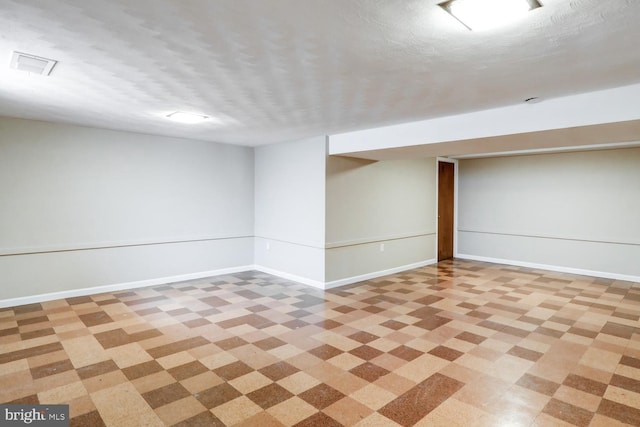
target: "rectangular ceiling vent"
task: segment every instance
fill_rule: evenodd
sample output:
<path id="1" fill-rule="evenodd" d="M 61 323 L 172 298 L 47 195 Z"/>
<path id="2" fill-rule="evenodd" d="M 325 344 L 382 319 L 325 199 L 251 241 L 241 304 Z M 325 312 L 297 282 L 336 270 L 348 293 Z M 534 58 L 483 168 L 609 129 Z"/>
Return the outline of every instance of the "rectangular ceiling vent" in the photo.
<path id="1" fill-rule="evenodd" d="M 57 61 L 25 53 L 14 51 L 12 57 L 10 66 L 15 69 L 41 75 L 48 76 L 57 63 Z"/>

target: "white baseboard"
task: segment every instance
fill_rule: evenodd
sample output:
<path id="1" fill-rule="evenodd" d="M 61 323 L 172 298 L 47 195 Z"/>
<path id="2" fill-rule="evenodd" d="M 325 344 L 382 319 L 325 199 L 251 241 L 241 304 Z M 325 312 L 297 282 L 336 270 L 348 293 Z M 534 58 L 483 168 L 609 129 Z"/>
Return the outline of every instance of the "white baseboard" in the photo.
<path id="1" fill-rule="evenodd" d="M 462 259 L 485 262 L 518 266 L 523 267 L 546 270 L 565 273 L 588 276 L 611 279 L 624 281 L 635 282 L 640 286 L 640 276 L 627 275 L 615 273 L 605 272 L 551 265 L 512 260 L 495 258 L 464 254 L 456 254 L 455 257 Z"/>
<path id="2" fill-rule="evenodd" d="M 259 265 L 253 265 L 252 269 L 268 274 L 283 278 L 284 279 L 293 281 L 317 288 L 321 289 L 325 289 L 325 284 L 324 282 L 302 277 Z"/>
<path id="3" fill-rule="evenodd" d="M 0 300 L 0 308 L 11 307 L 53 300 L 104 293 L 166 284 L 209 277 L 242 272 L 254 269 L 253 265 L 242 266 L 220 269 L 151 279 L 86 288 L 68 290 L 35 295 L 31 296 L 13 298 Z"/>
<path id="4" fill-rule="evenodd" d="M 351 277 L 324 283 L 324 289 L 331 289 L 337 287 L 355 283 L 401 272 L 437 263 L 436 258 L 427 260 L 388 269 Z"/>
<path id="5" fill-rule="evenodd" d="M 248 265 L 166 277 L 86 288 L 68 290 L 0 300 L 0 308 L 11 307 L 60 299 L 126 290 L 146 287 L 223 275 L 255 270 L 276 276 L 320 289 L 329 289 L 359 282 L 437 263 L 436 259 L 431 259 L 415 263 L 333 281 L 325 282 L 314 280 L 258 265 Z"/>

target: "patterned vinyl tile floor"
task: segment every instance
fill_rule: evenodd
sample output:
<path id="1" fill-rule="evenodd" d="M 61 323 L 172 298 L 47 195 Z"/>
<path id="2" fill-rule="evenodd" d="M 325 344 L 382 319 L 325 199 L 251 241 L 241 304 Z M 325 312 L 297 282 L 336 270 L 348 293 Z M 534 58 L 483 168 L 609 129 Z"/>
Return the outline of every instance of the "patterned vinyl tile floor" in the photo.
<path id="1" fill-rule="evenodd" d="M 52 301 L 0 310 L 0 403 L 70 404 L 71 426 L 219 426 L 353 426 L 597 426 L 640 425 L 640 284 L 484 263 L 455 260 L 324 292 L 255 271 L 161 286 Z"/>

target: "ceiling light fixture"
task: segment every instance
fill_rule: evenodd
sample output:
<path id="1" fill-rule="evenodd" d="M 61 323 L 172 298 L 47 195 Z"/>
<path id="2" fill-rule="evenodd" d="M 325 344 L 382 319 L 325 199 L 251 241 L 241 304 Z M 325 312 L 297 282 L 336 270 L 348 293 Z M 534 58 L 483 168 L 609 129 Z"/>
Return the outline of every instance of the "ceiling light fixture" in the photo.
<path id="1" fill-rule="evenodd" d="M 168 118 L 174 121 L 187 124 L 195 124 L 203 122 L 209 119 L 209 117 L 204 115 L 192 113 L 176 111 L 176 112 L 170 114 L 166 116 Z"/>
<path id="2" fill-rule="evenodd" d="M 58 61 L 41 57 L 26 53 L 14 51 L 11 58 L 10 67 L 14 69 L 40 75 L 47 76 L 49 75 L 57 63 Z"/>
<path id="3" fill-rule="evenodd" d="M 500 26 L 512 21 L 524 15 L 531 10 L 542 6 L 538 0 L 450 0 L 440 4 L 440 6 L 464 25 L 471 30 L 484 30 Z"/>

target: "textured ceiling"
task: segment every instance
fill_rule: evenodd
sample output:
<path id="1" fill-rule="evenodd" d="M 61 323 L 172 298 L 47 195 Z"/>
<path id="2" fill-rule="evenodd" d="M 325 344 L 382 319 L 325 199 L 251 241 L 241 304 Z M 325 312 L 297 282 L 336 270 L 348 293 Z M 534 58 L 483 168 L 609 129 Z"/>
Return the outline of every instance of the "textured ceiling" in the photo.
<path id="1" fill-rule="evenodd" d="M 254 145 L 367 128 L 514 104 L 534 95 L 547 98 L 640 82 L 640 0 L 541 0 L 544 6 L 529 13 L 522 21 L 488 32 L 470 32 L 437 6 L 438 0 L 33 0 L 0 0 L 0 85 L 0 115 L 239 144 Z M 8 68 L 13 49 L 60 61 L 49 77 L 31 75 Z M 163 117 L 174 110 L 195 111 L 217 118 L 221 121 L 191 126 L 172 123 Z"/>

